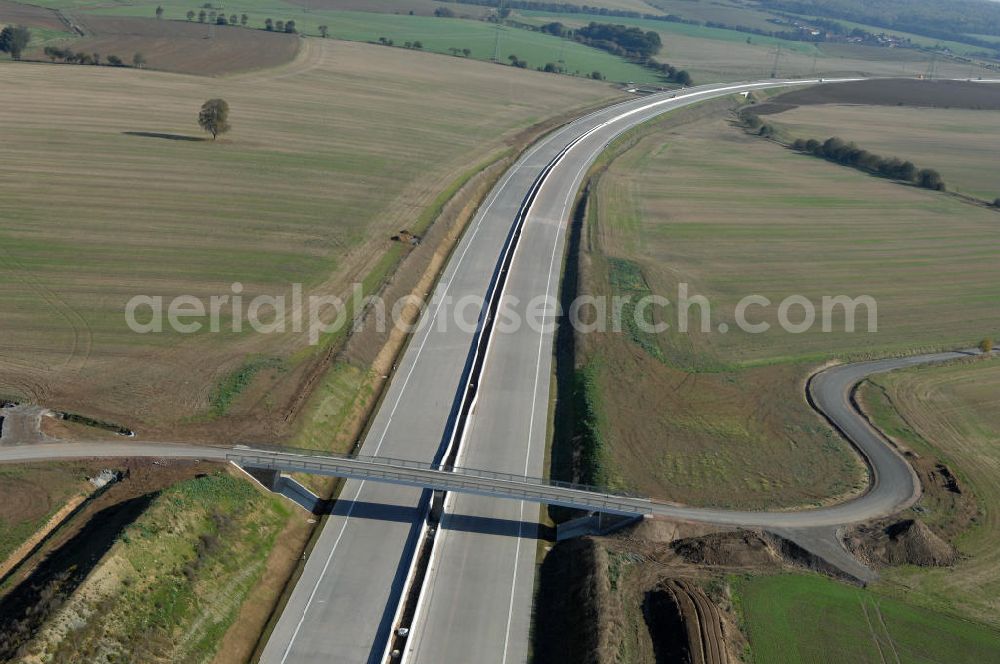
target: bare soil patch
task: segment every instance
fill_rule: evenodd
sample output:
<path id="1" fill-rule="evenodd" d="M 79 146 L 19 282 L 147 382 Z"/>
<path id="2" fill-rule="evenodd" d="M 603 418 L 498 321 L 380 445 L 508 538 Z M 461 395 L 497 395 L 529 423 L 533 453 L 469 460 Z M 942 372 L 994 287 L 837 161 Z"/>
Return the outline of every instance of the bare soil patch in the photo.
<path id="1" fill-rule="evenodd" d="M 84 53 L 96 52 L 106 56 L 114 53 L 129 63 L 134 53 L 142 53 L 146 60 L 148 68 L 172 72 L 205 75 L 215 75 L 270 68 L 289 63 L 297 56 L 301 40 L 298 36 L 230 26 L 212 26 L 198 23 L 130 17 L 113 17 L 86 15 L 78 19 L 89 36 L 73 42 L 73 48 Z"/>
<path id="2" fill-rule="evenodd" d="M 822 104 L 846 104 L 970 109 L 979 110 L 1000 110 L 1000 86 L 968 81 L 942 80 L 933 81 L 916 79 L 890 79 L 886 80 L 869 80 L 816 86 L 785 93 L 756 108 L 755 113 L 762 115 L 779 113 L 798 106 Z"/>
<path id="3" fill-rule="evenodd" d="M 30 28 L 34 27 L 52 30 L 65 30 L 66 26 L 55 11 L 45 8 L 13 2 L 9 0 L 0 0 L 0 24 L 23 25 Z"/>

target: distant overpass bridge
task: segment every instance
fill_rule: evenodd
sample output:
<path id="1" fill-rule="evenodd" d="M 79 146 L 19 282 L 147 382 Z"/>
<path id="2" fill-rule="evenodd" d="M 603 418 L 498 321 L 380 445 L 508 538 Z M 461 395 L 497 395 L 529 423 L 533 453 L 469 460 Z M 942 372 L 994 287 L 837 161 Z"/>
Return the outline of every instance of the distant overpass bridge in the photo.
<path id="1" fill-rule="evenodd" d="M 379 457 L 320 455 L 316 453 L 237 448 L 225 451 L 227 460 L 249 471 L 294 472 L 366 480 L 446 491 L 533 502 L 623 516 L 641 516 L 653 513 L 653 503 L 647 498 L 602 492 L 594 487 L 496 472 L 457 467 L 452 468 L 408 460 Z"/>

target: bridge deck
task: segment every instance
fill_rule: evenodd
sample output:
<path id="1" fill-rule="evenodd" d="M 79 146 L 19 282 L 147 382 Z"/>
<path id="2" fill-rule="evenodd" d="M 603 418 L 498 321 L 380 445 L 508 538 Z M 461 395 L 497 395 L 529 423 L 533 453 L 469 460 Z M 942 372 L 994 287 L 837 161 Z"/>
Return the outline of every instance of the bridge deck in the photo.
<path id="1" fill-rule="evenodd" d="M 248 449 L 227 452 L 226 459 L 241 467 L 332 476 L 374 481 L 556 505 L 573 508 L 626 516 L 650 514 L 653 510 L 651 501 L 645 498 L 607 493 L 586 486 L 468 468 L 447 468 L 413 461 L 380 457 L 336 456 Z"/>

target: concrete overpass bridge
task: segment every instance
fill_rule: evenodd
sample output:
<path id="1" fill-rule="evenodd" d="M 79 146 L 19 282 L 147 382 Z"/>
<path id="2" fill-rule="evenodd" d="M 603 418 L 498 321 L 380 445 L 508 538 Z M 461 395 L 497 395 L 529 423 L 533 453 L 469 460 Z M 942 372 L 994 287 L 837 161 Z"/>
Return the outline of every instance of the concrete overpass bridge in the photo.
<path id="1" fill-rule="evenodd" d="M 272 450 L 238 447 L 227 451 L 224 458 L 260 478 L 276 481 L 281 473 L 305 473 L 417 487 L 439 491 L 463 493 L 540 503 L 626 517 L 643 516 L 653 513 L 653 503 L 647 498 L 604 492 L 589 486 L 469 468 L 451 467 L 393 458 L 321 454 L 305 451 Z"/>

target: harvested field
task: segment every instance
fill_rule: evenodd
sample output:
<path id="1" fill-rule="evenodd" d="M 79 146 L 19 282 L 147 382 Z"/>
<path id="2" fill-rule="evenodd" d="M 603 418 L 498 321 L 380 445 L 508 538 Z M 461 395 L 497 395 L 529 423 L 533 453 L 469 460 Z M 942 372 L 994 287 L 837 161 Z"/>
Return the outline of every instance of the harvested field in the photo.
<path id="1" fill-rule="evenodd" d="M 124 305 L 133 295 L 210 297 L 232 293 L 233 282 L 242 284 L 245 301 L 259 294 L 288 295 L 293 283 L 303 283 L 307 294 L 347 293 L 354 280 L 376 289 L 403 254 L 389 236 L 414 224 L 442 192 L 471 167 L 500 157 L 527 127 L 548 118 L 615 96 L 605 84 L 381 47 L 310 39 L 308 48 L 292 66 L 218 80 L 145 71 L 73 66 L 3 65 L 0 75 L 21 92 L 0 110 L 4 127 L 0 192 L 6 204 L 0 227 L 0 313 L 5 321 L 0 392 L 127 426 L 144 435 L 244 437 L 254 430 L 271 441 L 291 425 L 283 419 L 300 386 L 336 339 L 309 347 L 308 333 L 256 334 L 247 327 L 234 333 L 228 315 L 219 334 L 136 334 L 124 323 Z M 233 131 L 214 143 L 203 141 L 195 120 L 203 100 L 221 96 L 231 104 Z M 229 417 L 216 425 L 219 412 Z"/>
<path id="2" fill-rule="evenodd" d="M 989 360 L 903 371 L 881 376 L 865 385 L 859 397 L 875 423 L 903 446 L 913 451 L 925 465 L 940 465 L 946 472 L 937 482 L 924 480 L 931 489 L 909 516 L 926 521 L 937 531 L 945 534 L 958 551 L 958 559 L 950 568 L 926 569 L 906 566 L 885 568 L 882 573 L 881 591 L 1000 628 L 1000 463 L 1000 417 L 996 408 L 1000 377 L 1000 362 Z"/>
<path id="3" fill-rule="evenodd" d="M 871 152 L 889 157 L 894 156 L 940 172 L 949 190 L 973 196 L 991 202 L 1000 195 L 1000 174 L 995 167 L 1000 148 L 1000 112 L 993 110 L 980 110 L 900 107 L 886 105 L 870 106 L 838 104 L 802 105 L 769 117 L 767 122 L 778 125 L 790 137 L 825 139 L 832 136 L 838 136 Z M 978 84 L 978 88 L 991 87 L 996 101 L 1000 106 L 1000 87 Z M 762 106 L 766 111 L 772 104 L 766 104 Z"/>
<path id="4" fill-rule="evenodd" d="M 66 31 L 66 26 L 55 11 L 50 9 L 21 3 L 10 0 L 0 0 L 0 25 L 22 25 L 32 28 L 40 28 L 55 31 Z"/>
<path id="5" fill-rule="evenodd" d="M 293 62 L 302 42 L 298 36 L 229 26 L 211 26 L 203 24 L 133 17 L 107 17 L 88 14 L 76 14 L 77 20 L 87 32 L 87 37 L 72 41 L 72 48 L 87 53 L 97 52 L 105 56 L 115 54 L 129 64 L 134 53 L 142 53 L 146 60 L 148 68 L 165 71 L 201 75 L 215 75 L 272 68 Z"/>
<path id="6" fill-rule="evenodd" d="M 781 94 L 756 110 L 760 114 L 782 112 L 790 107 L 823 104 L 853 104 L 869 106 L 906 106 L 924 108 L 964 109 L 981 110 L 1000 110 L 1000 86 L 986 83 L 946 80 L 919 80 L 910 78 L 866 81 L 857 81 L 811 87 Z"/>

